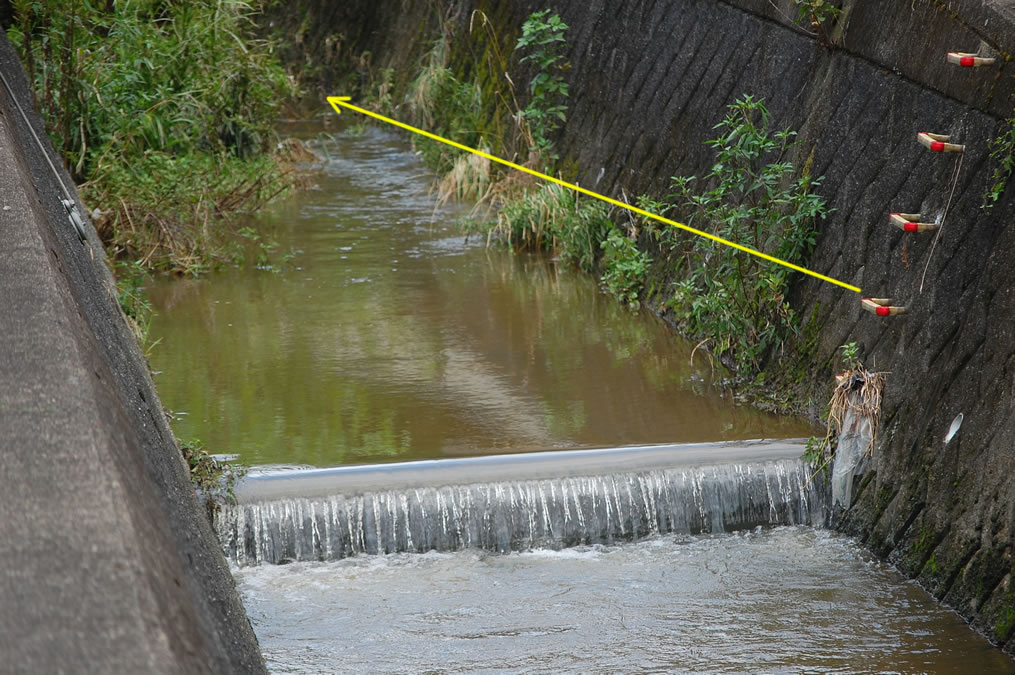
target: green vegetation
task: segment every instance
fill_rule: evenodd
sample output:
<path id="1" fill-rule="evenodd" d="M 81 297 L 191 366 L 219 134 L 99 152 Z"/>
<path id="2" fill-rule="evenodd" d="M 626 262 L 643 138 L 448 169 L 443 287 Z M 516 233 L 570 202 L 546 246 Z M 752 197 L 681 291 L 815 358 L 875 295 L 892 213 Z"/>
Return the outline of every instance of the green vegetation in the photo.
<path id="1" fill-rule="evenodd" d="M 1001 616 L 995 624 L 994 629 L 996 638 L 1002 643 L 1007 641 L 1015 628 L 1015 610 L 1010 605 L 1002 610 Z"/>
<path id="2" fill-rule="evenodd" d="M 487 161 L 426 140 L 413 139 L 427 163 L 441 173 L 440 199 L 470 199 L 498 206 L 497 220 L 477 227 L 517 249 L 548 251 L 586 271 L 600 274 L 604 289 L 628 305 L 640 304 L 650 272 L 675 279 L 673 296 L 666 303 L 685 333 L 697 340 L 745 382 L 763 382 L 754 376 L 799 333 L 799 321 L 786 301 L 793 271 L 650 220 L 626 217 L 622 226 L 611 217 L 611 208 L 597 200 L 585 199 L 560 186 L 542 184 L 515 171 L 500 175 Z M 701 177 L 673 177 L 673 192 L 662 199 L 641 195 L 638 206 L 659 216 L 675 210 L 691 225 L 793 263 L 804 264 L 815 242 L 817 223 L 829 213 L 823 199 L 811 191 L 821 183 L 805 167 L 801 176 L 786 158 L 796 132 L 770 130 L 770 116 L 762 101 L 746 95 L 731 105 L 725 118 L 716 125 L 718 137 L 708 143 L 717 154 L 711 171 Z M 530 67 L 529 102 L 521 111 L 514 102 L 515 133 L 528 145 L 527 166 L 544 169 L 560 159 L 550 139 L 566 119 L 567 84 L 564 80 L 567 25 L 548 8 L 530 15 L 514 48 L 520 62 Z M 510 131 L 491 133 L 490 115 L 501 115 L 478 84 L 462 81 L 450 64 L 454 38 L 446 21 L 405 101 L 416 123 L 466 145 L 499 151 L 511 147 Z M 801 12 L 825 25 L 837 16 L 838 8 L 812 0 L 799 3 Z M 477 11 L 470 22 L 470 32 L 482 33 L 485 45 L 499 44 L 487 15 Z M 491 63 L 460 71 L 481 81 L 486 67 L 505 67 L 499 51 Z M 510 108 L 514 97 L 499 91 L 493 98 Z M 658 249 L 650 258 L 643 247 Z"/>
<path id="3" fill-rule="evenodd" d="M 368 82 L 362 87 L 363 93 L 363 104 L 367 107 L 387 116 L 394 112 L 394 69 L 390 67 L 367 71 L 371 74 Z M 369 60 L 371 52 L 365 52 L 362 58 Z"/>
<path id="4" fill-rule="evenodd" d="M 118 302 L 143 351 L 147 357 L 158 342 L 149 344 L 149 332 L 153 311 L 152 305 L 144 291 L 144 283 L 148 278 L 148 274 L 143 265 L 136 261 L 122 261 L 114 264 L 117 280 L 117 288 Z"/>
<path id="5" fill-rule="evenodd" d="M 981 208 L 985 210 L 992 208 L 1006 190 L 1008 182 L 1015 167 L 1015 110 L 1012 115 L 1007 119 L 997 137 L 990 142 L 990 158 L 996 162 L 991 184 L 984 196 L 984 200 Z"/>
<path id="6" fill-rule="evenodd" d="M 574 192 L 556 184 L 545 183 L 505 202 L 499 212 L 494 232 L 517 249 L 544 250 L 557 253 L 564 262 L 573 263 L 585 272 L 595 271 L 601 244 L 613 226 L 608 217 L 608 208 L 602 202 L 580 199 Z"/>
<path id="7" fill-rule="evenodd" d="M 826 477 L 830 477 L 829 455 L 826 451 L 825 440 L 812 435 L 807 441 L 803 457 L 804 461 L 816 470 L 812 478 L 822 473 Z"/>
<path id="8" fill-rule="evenodd" d="M 582 199 L 557 184 L 530 187 L 519 181 L 522 186 L 504 200 L 492 233 L 516 248 L 548 250 L 586 271 L 601 270 L 604 288 L 627 305 L 638 305 L 652 261 L 635 243 L 639 226 L 652 235 L 667 258 L 677 262 L 679 279 L 668 305 L 688 335 L 710 345 L 712 353 L 744 378 L 755 372 L 797 332 L 799 322 L 785 298 L 793 272 L 730 248 L 686 235 L 671 227 L 660 227 L 653 221 L 632 223 L 627 234 L 610 221 L 610 210 L 599 201 Z M 829 213 L 824 201 L 810 190 L 821 181 L 806 174 L 796 179 L 793 164 L 782 159 L 791 146 L 795 131 L 771 132 L 769 114 L 762 101 L 745 96 L 730 106 L 728 114 L 716 127 L 720 135 L 709 143 L 716 151 L 716 163 L 705 177 L 674 177 L 675 192 L 668 198 L 688 212 L 688 224 L 796 264 L 804 262 L 815 242 L 817 221 Z M 644 195 L 638 198 L 639 207 L 663 215 L 675 206 Z"/>
<path id="9" fill-rule="evenodd" d="M 832 27 L 843 10 L 824 0 L 792 0 L 792 4 L 797 7 L 797 16 L 794 22 L 800 26 L 809 26 L 818 39 L 820 44 L 827 48 L 834 46 L 834 40 L 831 35 Z"/>
<path id="10" fill-rule="evenodd" d="M 550 136 L 566 119 L 568 86 L 559 72 L 564 68 L 562 53 L 566 45 L 564 35 L 568 27 L 557 15 L 548 9 L 532 13 L 522 26 L 522 35 L 516 46 L 516 50 L 524 53 L 520 62 L 531 62 L 537 70 L 529 82 L 530 102 L 520 114 L 527 124 L 532 140 L 531 152 L 537 152 L 546 160 L 555 161 L 560 158 L 553 152 Z"/>
<path id="11" fill-rule="evenodd" d="M 605 289 L 622 302 L 636 308 L 639 304 L 639 298 L 649 269 L 650 259 L 647 253 L 639 249 L 634 241 L 614 227 L 601 245 L 605 253 L 603 261 L 605 269 L 602 279 Z"/>
<path id="12" fill-rule="evenodd" d="M 208 511 L 209 517 L 213 517 L 221 507 L 221 502 L 235 502 L 234 491 L 237 481 L 245 475 L 245 469 L 235 464 L 210 455 L 200 440 L 195 439 L 180 443 L 180 451 L 189 468 L 191 481 L 198 490 Z"/>
<path id="13" fill-rule="evenodd" d="M 638 227 L 651 234 L 666 257 L 679 266 L 674 295 L 667 303 L 687 334 L 710 345 L 712 353 L 745 378 L 754 373 L 797 332 L 799 322 L 785 299 L 793 272 L 757 258 L 651 221 L 632 223 L 628 234 L 610 221 L 610 210 L 599 201 L 582 199 L 559 185 L 544 185 L 512 197 L 503 204 L 493 232 L 516 248 L 548 250 L 586 271 L 602 270 L 603 287 L 626 304 L 637 306 L 652 262 L 635 242 Z M 726 118 L 716 126 L 720 136 L 709 143 L 718 155 L 711 171 L 701 179 L 675 176 L 672 200 L 688 212 L 688 224 L 797 264 L 804 262 L 815 241 L 817 221 L 829 213 L 823 200 L 810 189 L 821 182 L 805 175 L 795 180 L 793 164 L 782 160 L 792 144 L 794 131 L 770 132 L 769 114 L 762 102 L 747 95 L 730 106 Z M 674 204 L 642 196 L 637 199 L 639 207 L 661 216 L 674 208 Z"/>
<path id="14" fill-rule="evenodd" d="M 847 370 L 857 370 L 862 366 L 858 354 L 858 346 L 856 342 L 851 342 L 839 346 L 838 350 L 841 354 L 842 361 Z"/>
<path id="15" fill-rule="evenodd" d="M 443 35 L 427 55 L 422 70 L 410 87 L 406 102 L 413 121 L 418 125 L 436 134 L 472 147 L 488 150 L 481 129 L 482 98 L 476 84 L 457 81 L 448 65 L 447 40 Z M 421 136 L 414 136 L 413 143 L 422 156 L 427 165 L 443 177 L 438 190 L 440 199 L 481 200 L 491 185 L 490 162 L 476 155 L 451 148 L 447 145 Z"/>
<path id="16" fill-rule="evenodd" d="M 162 152 L 148 152 L 129 163 L 110 164 L 99 176 L 81 186 L 82 198 L 89 204 L 99 204 L 103 215 L 94 223 L 113 259 L 138 261 L 150 269 L 185 275 L 199 275 L 218 265 L 238 262 L 231 244 L 233 231 L 222 226 L 237 222 L 239 216 L 248 215 L 290 187 L 274 159 L 266 156 L 243 159 L 226 155 L 193 154 L 177 157 Z"/>
<path id="17" fill-rule="evenodd" d="M 516 248 L 552 251 L 562 260 L 590 273 L 602 268 L 601 280 L 605 289 L 625 304 L 636 307 L 649 269 L 650 258 L 637 247 L 636 243 L 610 220 L 610 209 L 603 202 L 581 198 L 568 189 L 556 184 L 531 185 L 531 181 L 512 176 L 505 179 L 493 188 L 503 199 L 493 233 Z M 545 169 L 546 163 L 559 161 L 550 137 L 566 119 L 568 87 L 562 75 L 567 25 L 548 9 L 532 13 L 522 26 L 522 35 L 515 46 L 522 63 L 531 63 L 535 70 L 529 83 L 530 100 L 526 108 L 517 112 L 521 133 L 528 141 L 529 165 Z"/>
<path id="18" fill-rule="evenodd" d="M 769 114 L 762 101 L 745 96 L 729 106 L 727 117 L 715 126 L 720 136 L 707 143 L 716 150 L 716 163 L 702 180 L 695 177 L 673 177 L 674 197 L 688 213 L 687 224 L 793 263 L 804 263 L 815 242 L 817 221 L 829 213 L 823 199 L 809 191 L 821 181 L 805 175 L 795 180 L 793 164 L 782 160 L 795 131 L 770 132 Z M 786 339 L 797 330 L 798 321 L 785 298 L 793 271 L 699 237 L 692 237 L 680 252 L 686 264 L 686 278 L 676 283 L 674 297 L 668 302 L 685 331 L 694 339 L 710 341 L 712 352 L 741 374 L 759 371 L 766 358 L 782 348 Z"/>
<path id="19" fill-rule="evenodd" d="M 494 112 L 492 120 L 487 119 L 491 108 L 498 103 L 514 108 L 515 131 L 528 148 L 528 164 L 541 169 L 559 158 L 553 151 L 550 136 L 566 118 L 567 85 L 560 73 L 565 67 L 561 62 L 566 26 L 555 13 L 544 10 L 532 14 L 523 26 L 515 51 L 522 53 L 520 62 L 533 64 L 535 71 L 529 84 L 531 100 L 525 109 L 519 110 L 510 80 L 506 78 L 509 88 L 506 96 L 499 88 L 485 98 L 478 82 L 463 81 L 456 77 L 449 64 L 452 39 L 447 21 L 442 21 L 441 34 L 425 57 L 421 70 L 410 86 L 405 102 L 414 123 L 436 134 L 485 151 L 500 154 L 515 140 L 506 138 L 497 120 L 504 111 Z M 442 177 L 437 191 L 442 202 L 451 199 L 481 201 L 492 195 L 499 202 L 507 201 L 524 192 L 530 186 L 510 174 L 496 181 L 489 161 L 427 138 L 415 137 L 413 143 L 427 164 Z M 473 18 L 488 43 L 496 48 L 498 40 L 485 14 L 477 10 Z M 507 70 L 507 65 L 497 48 L 487 55 L 497 63 L 490 64 L 499 76 Z"/>
<path id="20" fill-rule="evenodd" d="M 147 268 L 194 274 L 226 259 L 222 223 L 236 213 L 252 211 L 286 189 L 291 181 L 279 158 L 267 155 L 274 146 L 273 126 L 282 100 L 294 91 L 268 43 L 255 37 L 252 19 L 260 5 L 237 0 L 170 3 L 159 0 L 95 3 L 73 0 L 14 0 L 14 22 L 7 33 L 22 57 L 49 133 L 90 208 L 101 211 L 96 226 L 114 258 L 139 260 Z"/>
<path id="21" fill-rule="evenodd" d="M 241 0 L 93 2 L 74 0 L 13 0 L 14 20 L 7 34 L 20 54 L 53 146 L 58 150 L 92 213 L 95 224 L 114 261 L 118 301 L 146 356 L 155 345 L 148 342 L 152 308 L 143 291 L 150 269 L 196 275 L 217 264 L 243 261 L 243 244 L 233 231 L 238 216 L 254 211 L 295 184 L 290 163 L 306 160 L 305 150 L 289 142 L 277 145 L 273 127 L 283 100 L 294 92 L 269 43 L 256 38 L 253 19 L 261 5 Z M 209 455 L 197 440 L 180 445 L 194 484 L 205 494 L 210 513 L 219 499 L 229 498 L 241 471 Z M 248 229 L 239 232 L 257 249 L 257 265 L 268 268 L 277 245 Z"/>
<path id="22" fill-rule="evenodd" d="M 635 242 L 611 221 L 607 205 L 600 201 L 580 198 L 572 191 L 556 184 L 544 184 L 538 188 L 528 191 L 505 202 L 499 211 L 497 224 L 492 232 L 518 249 L 543 250 L 556 254 L 563 262 L 571 264 L 588 273 L 602 269 L 601 281 L 605 290 L 625 304 L 637 308 L 650 263 L 649 255 L 638 248 Z"/>

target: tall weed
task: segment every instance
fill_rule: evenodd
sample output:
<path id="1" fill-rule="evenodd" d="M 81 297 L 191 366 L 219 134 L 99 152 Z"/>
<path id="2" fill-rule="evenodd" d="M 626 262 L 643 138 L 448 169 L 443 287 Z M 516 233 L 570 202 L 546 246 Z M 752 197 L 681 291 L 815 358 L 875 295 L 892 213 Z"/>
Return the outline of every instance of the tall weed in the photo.
<path id="1" fill-rule="evenodd" d="M 530 101 L 524 110 L 520 111 L 520 116 L 526 123 L 533 140 L 533 146 L 530 151 L 539 153 L 546 160 L 555 161 L 559 158 L 552 148 L 551 136 L 566 119 L 568 85 L 560 73 L 565 68 L 563 52 L 566 46 L 565 35 L 568 27 L 558 15 L 548 9 L 532 13 L 522 26 L 522 35 L 517 43 L 516 50 L 522 52 L 521 62 L 531 62 L 536 70 L 529 84 Z"/>
<path id="2" fill-rule="evenodd" d="M 469 147 L 477 147 L 485 142 L 479 131 L 482 111 L 482 100 L 479 88 L 473 83 L 464 83 L 457 80 L 447 64 L 446 40 L 442 37 L 427 55 L 425 64 L 411 86 L 405 100 L 414 122 L 438 135 L 449 138 Z M 464 152 L 428 138 L 417 136 L 412 139 L 427 165 L 441 175 L 452 172 Z M 469 164 L 458 164 L 459 173 L 469 168 Z"/>
<path id="3" fill-rule="evenodd" d="M 770 130 L 770 116 L 762 101 L 747 95 L 730 105 L 726 117 L 715 127 L 720 135 L 707 144 L 715 149 L 716 160 L 710 172 L 701 179 L 694 177 L 673 177 L 674 198 L 687 214 L 687 224 L 796 264 L 803 263 L 815 243 L 817 221 L 829 213 L 824 200 L 810 191 L 821 182 L 806 175 L 794 180 L 792 164 L 783 160 L 796 132 Z M 767 355 L 780 347 L 797 326 L 797 320 L 785 297 L 793 272 L 789 269 L 696 236 L 683 248 L 690 275 L 677 284 L 670 304 L 687 331 L 696 338 L 709 340 L 715 353 L 741 372 L 758 370 Z"/>

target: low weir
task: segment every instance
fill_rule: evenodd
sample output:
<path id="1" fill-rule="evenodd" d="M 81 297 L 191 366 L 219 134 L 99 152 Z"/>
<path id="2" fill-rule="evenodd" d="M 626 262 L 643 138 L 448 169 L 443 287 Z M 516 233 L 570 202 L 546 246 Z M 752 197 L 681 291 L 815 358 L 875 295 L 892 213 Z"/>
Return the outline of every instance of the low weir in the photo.
<path id="1" fill-rule="evenodd" d="M 716 533 L 765 526 L 824 523 L 828 492 L 809 481 L 809 468 L 801 458 L 803 445 L 793 442 L 752 442 L 734 444 L 696 444 L 534 453 L 271 473 L 247 478 L 237 490 L 237 504 L 223 506 L 215 524 L 226 555 L 238 566 L 310 560 L 335 560 L 362 553 L 452 551 L 470 548 L 499 552 L 628 541 L 659 533 Z"/>

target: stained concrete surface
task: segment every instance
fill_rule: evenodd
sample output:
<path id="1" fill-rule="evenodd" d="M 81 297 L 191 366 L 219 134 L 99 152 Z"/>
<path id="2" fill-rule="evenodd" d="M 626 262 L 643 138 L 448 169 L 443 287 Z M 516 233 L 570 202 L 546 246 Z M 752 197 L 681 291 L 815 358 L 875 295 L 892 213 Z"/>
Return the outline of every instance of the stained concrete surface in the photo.
<path id="1" fill-rule="evenodd" d="M 263 661 L 225 562 L 192 489 L 139 348 L 118 307 L 113 279 L 105 265 L 103 248 L 88 224 L 88 242 L 81 243 L 60 203 L 61 188 L 5 89 L 0 88 L 0 672 L 264 672 Z M 0 67 L 41 138 L 45 139 L 16 56 L 5 37 L 0 37 Z M 57 167 L 61 162 L 43 140 Z"/>

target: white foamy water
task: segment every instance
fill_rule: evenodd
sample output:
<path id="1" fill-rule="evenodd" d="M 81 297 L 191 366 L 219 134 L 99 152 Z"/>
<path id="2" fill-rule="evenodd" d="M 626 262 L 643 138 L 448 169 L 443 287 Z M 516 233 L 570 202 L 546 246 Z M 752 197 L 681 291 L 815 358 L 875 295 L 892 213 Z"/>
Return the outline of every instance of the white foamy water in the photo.
<path id="1" fill-rule="evenodd" d="M 215 520 L 220 539 L 229 559 L 241 565 L 316 560 L 335 560 L 353 555 L 402 552 L 453 551 L 473 548 L 502 552 L 628 541 L 659 533 L 717 533 L 765 525 L 818 524 L 823 520 L 822 492 L 807 482 L 809 469 L 800 459 L 757 463 L 739 463 L 655 471 L 527 481 L 508 481 L 391 491 L 313 499 L 293 498 L 223 507 Z"/>
<path id="2" fill-rule="evenodd" d="M 739 534 L 659 536 L 632 544 L 497 554 L 474 551 L 358 556 L 336 562 L 252 567 L 235 570 L 237 581 L 270 668 L 276 672 L 915 672 L 1015 672 L 1012 662 L 969 631 L 957 615 L 939 606 L 923 591 L 837 534 L 808 528 L 787 527 Z"/>

